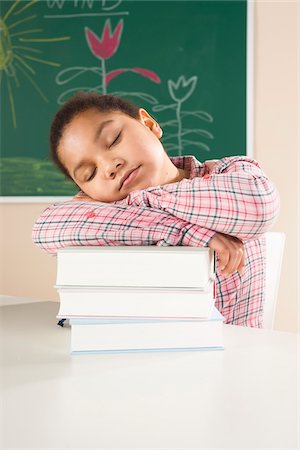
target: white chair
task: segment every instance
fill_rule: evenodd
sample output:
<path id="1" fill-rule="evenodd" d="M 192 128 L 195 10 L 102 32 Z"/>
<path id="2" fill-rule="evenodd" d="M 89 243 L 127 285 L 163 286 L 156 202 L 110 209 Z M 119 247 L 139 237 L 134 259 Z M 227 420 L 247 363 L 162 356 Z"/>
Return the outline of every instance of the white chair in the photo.
<path id="1" fill-rule="evenodd" d="M 285 242 L 285 233 L 281 232 L 267 232 L 265 236 L 266 238 L 266 278 L 265 301 L 263 317 L 263 328 L 273 329 L 275 314 L 277 300 L 283 255 Z"/>

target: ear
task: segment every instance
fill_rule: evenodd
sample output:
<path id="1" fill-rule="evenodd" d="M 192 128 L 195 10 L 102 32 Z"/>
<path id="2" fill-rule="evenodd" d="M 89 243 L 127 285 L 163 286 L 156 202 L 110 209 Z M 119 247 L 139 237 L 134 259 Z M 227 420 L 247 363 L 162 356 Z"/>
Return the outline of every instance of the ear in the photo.
<path id="1" fill-rule="evenodd" d="M 159 125 L 149 114 L 145 109 L 141 108 L 140 107 L 139 112 L 140 120 L 151 132 L 155 134 L 155 136 L 159 139 L 161 138 L 163 133 L 162 130 Z"/>

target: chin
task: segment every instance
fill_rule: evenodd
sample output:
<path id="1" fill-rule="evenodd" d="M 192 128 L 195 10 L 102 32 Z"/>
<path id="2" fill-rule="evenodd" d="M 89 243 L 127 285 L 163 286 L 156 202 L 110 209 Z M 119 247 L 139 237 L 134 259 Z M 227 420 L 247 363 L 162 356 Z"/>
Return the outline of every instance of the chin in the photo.
<path id="1" fill-rule="evenodd" d="M 120 197 L 117 199 L 113 201 L 116 201 L 123 200 L 124 199 L 129 195 L 130 191 L 128 193 L 124 194 L 120 194 Z"/>

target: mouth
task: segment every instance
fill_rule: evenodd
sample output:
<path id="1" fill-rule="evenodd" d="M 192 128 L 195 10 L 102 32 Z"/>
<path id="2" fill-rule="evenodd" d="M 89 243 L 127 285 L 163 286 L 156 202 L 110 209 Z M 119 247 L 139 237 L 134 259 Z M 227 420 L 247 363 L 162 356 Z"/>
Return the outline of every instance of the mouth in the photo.
<path id="1" fill-rule="evenodd" d="M 122 178 L 120 183 L 119 190 L 120 190 L 124 187 L 130 184 L 135 178 L 137 173 L 140 166 L 138 166 L 138 167 L 127 172 Z"/>

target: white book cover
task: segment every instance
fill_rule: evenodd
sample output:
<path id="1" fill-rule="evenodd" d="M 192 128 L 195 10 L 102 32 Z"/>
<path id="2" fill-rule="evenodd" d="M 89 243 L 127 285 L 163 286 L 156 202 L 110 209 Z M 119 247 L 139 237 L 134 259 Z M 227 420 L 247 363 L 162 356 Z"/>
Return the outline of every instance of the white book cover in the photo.
<path id="1" fill-rule="evenodd" d="M 101 286 L 157 287 L 204 288 L 214 271 L 214 263 L 215 253 L 207 247 L 170 246 L 166 247 L 152 246 L 77 246 L 59 249 L 57 253 L 57 270 L 56 285 Z"/>
<path id="2" fill-rule="evenodd" d="M 94 317 L 123 317 L 134 318 L 138 317 L 151 318 L 206 318 L 210 316 L 213 307 L 215 303 L 215 276 L 208 283 L 205 290 L 189 289 L 157 289 L 107 288 L 87 287 L 83 288 L 61 287 L 57 288 L 60 298 L 60 306 L 57 318 Z"/>
<path id="3" fill-rule="evenodd" d="M 183 320 L 149 320 L 145 321 L 141 320 L 104 320 L 100 321 L 92 320 L 70 320 L 71 330 L 71 353 L 86 353 L 137 351 L 200 350 L 223 350 L 223 322 L 224 318 L 215 307 L 209 319 L 193 321 Z"/>

